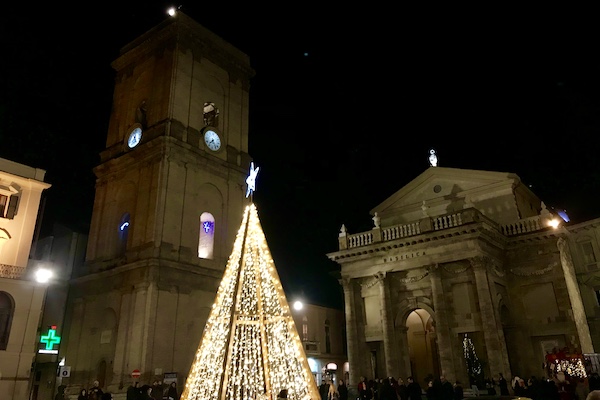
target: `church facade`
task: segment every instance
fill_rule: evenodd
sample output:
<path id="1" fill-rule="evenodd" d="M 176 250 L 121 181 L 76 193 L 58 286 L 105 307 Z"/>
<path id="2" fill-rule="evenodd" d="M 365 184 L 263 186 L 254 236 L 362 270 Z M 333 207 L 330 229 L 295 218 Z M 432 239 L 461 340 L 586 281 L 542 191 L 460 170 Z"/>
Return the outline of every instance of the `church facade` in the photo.
<path id="1" fill-rule="evenodd" d="M 468 388 L 473 380 L 473 360 L 477 364 L 479 376 L 490 379 L 501 373 L 506 377 L 545 377 L 545 356 L 559 349 L 582 354 L 592 354 L 600 345 L 598 289 L 600 284 L 598 268 L 598 220 L 573 225 L 559 219 L 514 173 L 479 171 L 432 166 L 372 210 L 374 225 L 371 231 L 350 234 L 343 225 L 339 237 L 339 250 L 327 255 L 341 267 L 341 282 L 344 290 L 350 384 L 356 384 L 360 377 L 414 377 L 422 386 L 429 375 L 436 377 L 443 375 L 452 382 L 459 380 Z"/>

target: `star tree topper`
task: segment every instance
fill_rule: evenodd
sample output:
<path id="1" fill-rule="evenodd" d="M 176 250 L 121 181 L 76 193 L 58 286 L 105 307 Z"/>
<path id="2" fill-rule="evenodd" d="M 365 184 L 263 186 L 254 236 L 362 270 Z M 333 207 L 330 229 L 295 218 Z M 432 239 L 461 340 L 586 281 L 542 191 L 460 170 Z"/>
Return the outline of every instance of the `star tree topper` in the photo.
<path id="1" fill-rule="evenodd" d="M 246 180 L 247 186 L 246 198 L 255 191 L 255 181 L 260 168 L 258 166 L 255 170 L 253 162 L 251 162 L 250 167 L 250 171 L 248 176 Z"/>

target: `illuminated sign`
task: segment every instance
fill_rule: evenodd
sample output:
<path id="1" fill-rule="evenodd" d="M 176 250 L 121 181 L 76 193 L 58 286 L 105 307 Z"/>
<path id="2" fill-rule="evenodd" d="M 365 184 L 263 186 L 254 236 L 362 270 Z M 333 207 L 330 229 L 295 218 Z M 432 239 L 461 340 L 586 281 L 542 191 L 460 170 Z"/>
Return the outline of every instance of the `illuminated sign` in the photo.
<path id="1" fill-rule="evenodd" d="M 54 325 L 49 328 L 47 335 L 42 335 L 40 339 L 40 343 L 45 345 L 45 348 L 38 350 L 38 353 L 47 354 L 58 354 L 58 349 L 54 349 L 54 346 L 59 344 L 61 340 L 61 337 L 56 335 L 56 326 Z"/>

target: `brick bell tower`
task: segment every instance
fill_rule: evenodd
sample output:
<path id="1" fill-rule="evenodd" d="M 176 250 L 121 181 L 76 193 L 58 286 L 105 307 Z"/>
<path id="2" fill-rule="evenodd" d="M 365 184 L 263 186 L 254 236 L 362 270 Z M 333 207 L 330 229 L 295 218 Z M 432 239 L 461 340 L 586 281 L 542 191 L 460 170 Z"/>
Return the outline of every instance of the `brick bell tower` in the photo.
<path id="1" fill-rule="evenodd" d="M 116 73 L 113 102 L 105 149 L 100 153 L 101 163 L 94 170 L 97 179 L 95 197 L 84 270 L 76 272 L 71 284 L 62 356 L 71 368 L 69 388 L 89 388 L 96 379 L 105 391 L 124 392 L 133 380 L 150 384 L 155 380 L 162 380 L 164 373 L 175 373 L 181 391 L 196 351 L 246 205 L 245 180 L 251 159 L 248 152 L 249 84 L 254 72 L 246 55 L 184 14 L 178 12 L 123 48 L 112 65 Z M 140 370 L 139 380 L 130 377 L 133 370 Z"/>

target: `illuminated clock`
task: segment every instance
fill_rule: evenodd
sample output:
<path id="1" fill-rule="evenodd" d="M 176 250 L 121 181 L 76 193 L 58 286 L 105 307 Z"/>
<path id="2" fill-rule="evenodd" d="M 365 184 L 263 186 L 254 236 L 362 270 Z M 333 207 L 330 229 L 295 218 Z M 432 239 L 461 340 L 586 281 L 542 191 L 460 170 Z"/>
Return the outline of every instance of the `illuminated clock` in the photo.
<path id="1" fill-rule="evenodd" d="M 138 145 L 141 139 L 142 135 L 142 130 L 140 127 L 136 127 L 136 128 L 132 130 L 128 138 L 127 145 L 128 143 L 129 148 L 133 148 Z"/>
<path id="2" fill-rule="evenodd" d="M 218 133 L 217 133 L 213 130 L 208 129 L 204 133 L 204 140 L 207 146 L 210 150 L 215 151 L 219 150 L 221 146 L 221 139 Z"/>

